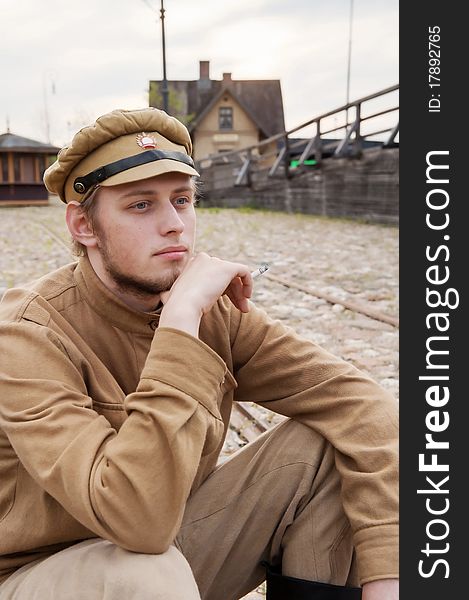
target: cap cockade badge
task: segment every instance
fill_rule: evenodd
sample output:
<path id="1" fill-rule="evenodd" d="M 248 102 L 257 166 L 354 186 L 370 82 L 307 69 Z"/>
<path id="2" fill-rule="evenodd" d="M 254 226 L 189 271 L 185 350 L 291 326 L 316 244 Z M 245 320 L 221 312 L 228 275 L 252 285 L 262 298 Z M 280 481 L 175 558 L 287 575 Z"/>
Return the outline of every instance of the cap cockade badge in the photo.
<path id="1" fill-rule="evenodd" d="M 137 134 L 136 139 L 137 143 L 141 148 L 146 149 L 153 149 L 157 147 L 157 143 L 155 139 L 150 135 L 149 135 L 144 132 Z"/>

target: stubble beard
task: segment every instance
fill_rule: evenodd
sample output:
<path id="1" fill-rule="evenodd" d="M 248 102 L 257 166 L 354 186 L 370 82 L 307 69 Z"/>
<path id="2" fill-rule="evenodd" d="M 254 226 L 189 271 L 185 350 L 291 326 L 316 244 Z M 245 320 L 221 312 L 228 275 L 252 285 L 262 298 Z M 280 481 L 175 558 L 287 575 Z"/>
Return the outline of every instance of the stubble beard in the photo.
<path id="1" fill-rule="evenodd" d="M 183 266 L 175 262 L 170 266 L 170 270 L 154 278 L 139 277 L 133 274 L 126 273 L 120 269 L 119 263 L 115 260 L 104 236 L 101 235 L 99 241 L 99 248 L 104 268 L 116 286 L 119 292 L 126 295 L 130 295 L 143 300 L 148 300 L 170 289 L 183 270 Z"/>

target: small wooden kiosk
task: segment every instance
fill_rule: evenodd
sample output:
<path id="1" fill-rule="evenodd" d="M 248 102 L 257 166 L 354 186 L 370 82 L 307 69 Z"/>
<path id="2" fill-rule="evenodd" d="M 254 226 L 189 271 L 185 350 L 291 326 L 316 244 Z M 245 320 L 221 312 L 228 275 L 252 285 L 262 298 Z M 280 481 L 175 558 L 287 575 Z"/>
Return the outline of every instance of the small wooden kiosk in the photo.
<path id="1" fill-rule="evenodd" d="M 0 206 L 29 205 L 46 205 L 48 201 L 48 192 L 43 183 L 42 177 L 45 170 L 55 158 L 59 148 L 7 132 L 0 135 Z"/>

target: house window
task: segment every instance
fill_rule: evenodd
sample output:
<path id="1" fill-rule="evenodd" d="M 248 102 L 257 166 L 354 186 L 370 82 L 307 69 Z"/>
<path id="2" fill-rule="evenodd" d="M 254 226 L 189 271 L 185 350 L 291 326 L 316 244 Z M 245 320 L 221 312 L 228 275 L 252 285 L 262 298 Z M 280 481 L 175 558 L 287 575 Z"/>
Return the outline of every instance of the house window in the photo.
<path id="1" fill-rule="evenodd" d="M 8 173 L 8 156 L 9 155 L 5 154 L 4 155 L 0 155 L 0 181 L 4 182 L 8 182 L 9 178 Z"/>
<path id="2" fill-rule="evenodd" d="M 46 158 L 42 155 L 36 157 L 39 174 L 39 178 L 41 182 L 46 168 L 45 159 Z"/>
<path id="3" fill-rule="evenodd" d="M 21 157 L 21 181 L 27 183 L 32 183 L 37 181 L 36 177 L 35 168 L 35 161 L 33 156 L 27 155 Z"/>
<path id="4" fill-rule="evenodd" d="M 232 107 L 224 106 L 219 108 L 219 130 L 233 130 L 233 111 Z"/>
<path id="5" fill-rule="evenodd" d="M 17 182 L 21 182 L 21 178 L 20 159 L 18 155 L 14 155 L 13 161 L 14 167 L 14 181 Z"/>

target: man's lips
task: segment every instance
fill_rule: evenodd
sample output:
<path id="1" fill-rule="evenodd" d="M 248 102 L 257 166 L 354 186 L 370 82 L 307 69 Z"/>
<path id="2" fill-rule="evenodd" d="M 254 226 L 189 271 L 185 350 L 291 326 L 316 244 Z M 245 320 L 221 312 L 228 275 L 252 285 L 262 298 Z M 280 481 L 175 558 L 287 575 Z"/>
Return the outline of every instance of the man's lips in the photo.
<path id="1" fill-rule="evenodd" d="M 187 247 L 183 246 L 169 246 L 155 253 L 156 256 L 160 256 L 166 258 L 176 258 L 174 259 L 182 258 L 187 251 Z"/>

